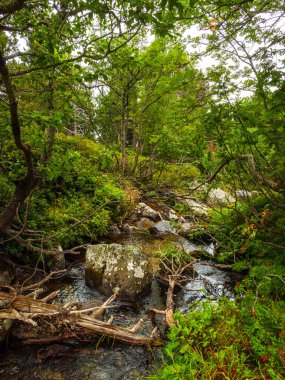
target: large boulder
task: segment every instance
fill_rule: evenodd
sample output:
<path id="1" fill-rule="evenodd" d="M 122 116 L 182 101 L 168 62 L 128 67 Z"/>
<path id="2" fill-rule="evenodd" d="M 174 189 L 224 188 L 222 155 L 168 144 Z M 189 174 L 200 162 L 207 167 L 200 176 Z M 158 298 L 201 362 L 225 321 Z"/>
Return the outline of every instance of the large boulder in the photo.
<path id="1" fill-rule="evenodd" d="M 115 292 L 117 292 L 120 299 L 133 301 L 145 293 L 150 290 L 152 278 L 152 271 L 149 262 L 146 257 L 139 248 L 130 245 L 110 244 L 101 244 L 99 245 L 91 245 L 87 248 L 85 268 L 85 277 L 86 285 L 92 288 L 97 288 L 102 292 L 108 296 Z"/>

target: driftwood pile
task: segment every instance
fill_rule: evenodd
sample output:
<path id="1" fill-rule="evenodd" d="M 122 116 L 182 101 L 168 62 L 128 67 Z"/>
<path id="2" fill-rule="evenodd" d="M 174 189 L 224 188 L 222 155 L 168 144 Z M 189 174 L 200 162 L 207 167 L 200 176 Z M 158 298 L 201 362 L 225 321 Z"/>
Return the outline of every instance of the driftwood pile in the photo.
<path id="1" fill-rule="evenodd" d="M 45 343 L 49 343 L 71 339 L 86 341 L 93 339 L 97 334 L 129 344 L 140 345 L 159 346 L 163 343 L 151 336 L 147 337 L 136 334 L 136 331 L 139 326 L 127 329 L 113 325 L 95 318 L 116 298 L 116 295 L 111 296 L 102 306 L 93 308 L 93 316 L 84 315 L 92 309 L 80 310 L 74 310 L 53 304 L 49 304 L 43 300 L 35 300 L 31 297 L 0 291 L 0 320 L 7 319 L 20 321 L 30 325 L 31 329 L 39 327 L 44 332 L 44 336 L 40 337 L 24 339 L 21 343 L 28 344 L 36 343 L 40 344 Z"/>
<path id="2" fill-rule="evenodd" d="M 2 288 L 0 292 L 0 324 L 5 320 L 16 321 L 21 324 L 29 325 L 31 332 L 30 337 L 22 339 L 19 343 L 26 344 L 40 344 L 57 342 L 67 340 L 89 341 L 98 337 L 98 335 L 113 339 L 128 344 L 148 346 L 158 346 L 163 345 L 161 341 L 155 338 L 155 331 L 149 336 L 138 335 L 137 332 L 142 323 L 141 319 L 135 326 L 127 328 L 123 328 L 119 326 L 113 325 L 111 321 L 104 321 L 100 320 L 100 316 L 116 298 L 116 293 L 108 299 L 102 305 L 81 310 L 74 310 L 72 306 L 66 305 L 62 306 L 48 303 L 58 295 L 59 291 L 55 291 L 44 298 L 38 299 L 43 290 L 41 286 L 60 272 L 54 272 L 49 275 L 43 280 L 35 284 L 24 287 L 15 288 L 10 286 Z"/>
<path id="3" fill-rule="evenodd" d="M 46 344 L 69 340 L 86 341 L 92 340 L 101 336 L 119 341 L 127 344 L 149 346 L 160 346 L 164 343 L 156 337 L 156 327 L 149 336 L 144 336 L 137 334 L 144 320 L 139 320 L 135 326 L 125 328 L 112 324 L 112 320 L 106 321 L 99 320 L 104 312 L 116 298 L 116 294 L 113 294 L 109 299 L 99 306 L 88 307 L 81 310 L 74 310 L 73 305 L 68 304 L 63 306 L 53 303 L 54 304 L 47 303 L 54 299 L 60 292 L 56 291 L 43 298 L 37 299 L 43 291 L 42 285 L 66 270 L 57 272 L 51 273 L 38 283 L 26 286 L 17 287 L 5 286 L 0 291 L 0 326 L 2 321 L 16 321 L 14 331 L 21 325 L 29 326 L 30 334 L 16 335 L 22 344 Z M 165 310 L 151 309 L 149 311 L 156 314 L 163 314 L 166 329 L 175 324 L 174 317 L 174 305 L 173 298 L 175 286 L 179 286 L 190 277 L 184 275 L 196 260 L 192 259 L 186 264 L 181 261 L 177 262 L 173 259 L 165 259 L 161 261 L 163 271 L 159 278 L 168 285 Z"/>

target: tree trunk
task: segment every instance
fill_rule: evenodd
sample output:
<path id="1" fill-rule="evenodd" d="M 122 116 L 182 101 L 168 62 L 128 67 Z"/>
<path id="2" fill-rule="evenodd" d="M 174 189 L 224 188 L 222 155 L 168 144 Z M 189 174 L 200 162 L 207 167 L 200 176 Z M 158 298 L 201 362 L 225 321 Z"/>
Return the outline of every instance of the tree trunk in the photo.
<path id="1" fill-rule="evenodd" d="M 39 179 L 34 169 L 32 154 L 29 146 L 23 143 L 21 136 L 21 128 L 18 113 L 18 106 L 16 96 L 13 87 L 8 67 L 7 67 L 3 52 L 0 51 L 0 72 L 9 102 L 10 122 L 15 145 L 23 153 L 27 171 L 25 176 L 17 182 L 13 197 L 0 215 L 0 233 L 5 233 L 10 227 L 17 214 L 17 211 L 20 206 L 31 193 L 38 183 Z"/>

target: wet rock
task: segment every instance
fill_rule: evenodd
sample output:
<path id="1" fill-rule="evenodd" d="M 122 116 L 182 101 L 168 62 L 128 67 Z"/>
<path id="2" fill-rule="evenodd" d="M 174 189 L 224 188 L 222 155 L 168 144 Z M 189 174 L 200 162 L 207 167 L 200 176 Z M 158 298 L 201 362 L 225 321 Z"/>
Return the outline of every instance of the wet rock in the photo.
<path id="1" fill-rule="evenodd" d="M 196 252 L 200 252 L 200 247 L 193 243 L 182 237 L 178 239 L 177 243 L 178 243 L 177 247 L 180 248 L 182 248 L 185 253 L 192 255 L 198 253 Z"/>
<path id="2" fill-rule="evenodd" d="M 138 204 L 137 208 L 137 212 L 138 216 L 148 218 L 154 221 L 162 220 L 161 214 L 157 211 L 156 211 L 144 203 L 142 202 Z"/>
<path id="3" fill-rule="evenodd" d="M 215 246 L 213 242 L 211 242 L 208 246 L 204 246 L 203 249 L 203 251 L 209 254 L 210 256 L 214 256 L 215 252 Z"/>
<path id="4" fill-rule="evenodd" d="M 174 227 L 173 223 L 169 222 L 171 221 L 162 220 L 158 222 L 155 225 L 150 228 L 150 232 L 154 234 L 162 234 L 175 233 L 177 232 L 177 228 Z"/>
<path id="5" fill-rule="evenodd" d="M 215 188 L 217 189 L 211 189 L 208 195 L 207 201 L 209 205 L 224 205 L 228 204 L 233 203 L 235 202 L 235 198 L 230 195 L 230 194 L 219 188 Z"/>
<path id="6" fill-rule="evenodd" d="M 190 282 L 186 284 L 183 290 L 183 304 L 185 304 L 193 302 L 200 302 L 201 300 L 206 298 L 204 281 L 201 279 L 194 279 L 196 280 Z"/>
<path id="7" fill-rule="evenodd" d="M 92 288 L 97 287 L 101 291 L 108 296 L 117 291 L 120 299 L 127 300 L 135 300 L 141 295 L 150 290 L 151 282 L 153 276 L 151 268 L 146 256 L 142 252 L 139 248 L 130 245 L 110 244 L 102 244 L 98 245 L 91 245 L 87 248 L 85 268 L 85 280 L 87 285 Z"/>
<path id="8" fill-rule="evenodd" d="M 200 278 L 204 281 L 205 287 L 207 291 L 217 298 L 228 294 L 228 287 L 231 280 L 226 272 L 218 269 L 213 266 L 209 265 L 203 265 L 198 263 L 193 265 L 193 267 L 199 278 Z"/>

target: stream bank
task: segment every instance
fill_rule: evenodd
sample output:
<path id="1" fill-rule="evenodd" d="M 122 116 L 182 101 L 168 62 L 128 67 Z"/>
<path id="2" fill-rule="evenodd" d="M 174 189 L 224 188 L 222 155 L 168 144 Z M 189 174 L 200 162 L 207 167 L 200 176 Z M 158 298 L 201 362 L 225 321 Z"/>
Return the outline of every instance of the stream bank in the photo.
<path id="1" fill-rule="evenodd" d="M 46 346 L 39 345 L 24 347 L 18 346 L 16 335 L 11 341 L 11 345 L 2 348 L 0 360 L 0 375 L 6 379 L 71 379 L 91 378 L 101 380 L 138 379 L 147 375 L 152 368 L 160 365 L 160 350 L 133 346 L 127 346 L 102 339 L 84 344 L 72 341 Z M 213 259 L 213 253 L 214 247 L 212 242 L 202 246 L 188 240 L 185 236 L 185 232 L 178 227 L 178 223 L 190 225 L 190 221 L 177 215 L 174 211 L 167 214 L 173 216 L 166 221 L 165 214 L 159 211 L 155 211 L 161 217 L 155 216 L 156 222 L 142 214 L 138 220 L 130 219 L 130 223 L 120 228 L 114 225 L 110 234 L 99 243 L 114 243 L 139 247 L 148 255 L 154 267 L 158 267 L 159 261 L 154 253 L 172 245 L 180 248 L 189 255 L 198 255 L 192 271 L 184 285 L 183 289 L 175 294 L 174 299 L 178 311 L 187 312 L 192 302 L 199 302 L 205 299 L 215 300 L 222 295 L 234 298 L 233 287 L 237 280 L 236 276 L 230 273 L 216 268 Z M 112 314 L 114 324 L 121 326 L 134 326 L 140 318 L 144 320 L 142 327 L 139 333 L 148 336 L 156 325 L 163 330 L 162 316 L 155 318 L 147 311 L 152 308 L 165 309 L 166 288 L 159 280 L 153 279 L 150 293 L 134 302 L 116 301 L 107 310 L 104 317 L 107 321 Z M 75 261 L 70 267 L 68 276 L 51 284 L 50 290 L 61 290 L 55 302 L 60 304 L 89 302 L 95 299 L 103 301 L 106 297 L 97 290 L 89 288 L 85 283 L 84 263 Z M 139 228 L 142 224 L 146 227 L 146 218 L 149 228 Z M 199 259 L 200 255 L 204 260 Z"/>

